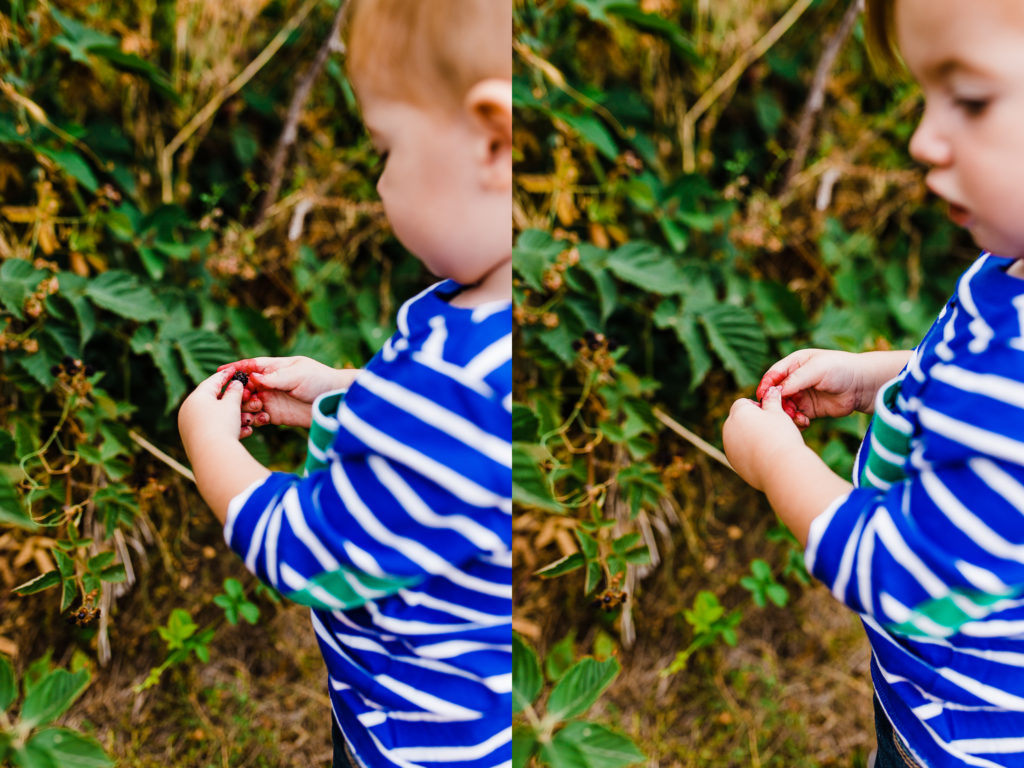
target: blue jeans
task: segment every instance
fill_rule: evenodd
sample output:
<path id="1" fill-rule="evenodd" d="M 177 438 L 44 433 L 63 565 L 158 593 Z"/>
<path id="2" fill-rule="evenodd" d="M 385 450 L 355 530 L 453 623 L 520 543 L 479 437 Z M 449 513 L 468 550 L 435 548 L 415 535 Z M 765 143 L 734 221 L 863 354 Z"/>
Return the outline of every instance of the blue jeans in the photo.
<path id="1" fill-rule="evenodd" d="M 877 696 L 874 696 L 874 713 L 877 742 L 877 751 L 875 768 L 921 768 L 920 764 L 914 760 L 895 733 L 891 724 L 883 709 Z"/>
<path id="2" fill-rule="evenodd" d="M 349 749 L 346 741 L 332 714 L 332 725 L 333 757 L 333 768 L 357 768 L 348 755 Z"/>

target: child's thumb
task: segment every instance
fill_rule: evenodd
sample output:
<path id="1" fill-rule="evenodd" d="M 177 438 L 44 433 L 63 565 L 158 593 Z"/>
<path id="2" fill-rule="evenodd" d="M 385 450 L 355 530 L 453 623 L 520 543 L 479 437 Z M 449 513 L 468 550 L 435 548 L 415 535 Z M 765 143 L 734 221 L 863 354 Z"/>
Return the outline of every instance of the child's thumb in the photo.
<path id="1" fill-rule="evenodd" d="M 783 412 L 782 399 L 782 390 L 781 386 L 772 386 L 767 389 L 762 398 L 761 403 L 762 410 Z"/>
<path id="2" fill-rule="evenodd" d="M 221 399 L 237 405 L 240 409 L 242 400 L 242 394 L 244 387 L 242 383 L 237 379 L 230 379 Z"/>

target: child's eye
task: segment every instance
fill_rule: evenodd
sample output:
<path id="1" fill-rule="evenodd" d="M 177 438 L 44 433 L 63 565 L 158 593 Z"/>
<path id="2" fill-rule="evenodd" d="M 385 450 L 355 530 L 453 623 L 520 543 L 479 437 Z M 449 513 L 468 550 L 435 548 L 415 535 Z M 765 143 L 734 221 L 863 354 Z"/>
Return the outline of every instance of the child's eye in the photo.
<path id="1" fill-rule="evenodd" d="M 990 102 L 988 98 L 973 98 L 962 97 L 954 99 L 955 106 L 971 117 L 977 117 L 984 113 Z"/>

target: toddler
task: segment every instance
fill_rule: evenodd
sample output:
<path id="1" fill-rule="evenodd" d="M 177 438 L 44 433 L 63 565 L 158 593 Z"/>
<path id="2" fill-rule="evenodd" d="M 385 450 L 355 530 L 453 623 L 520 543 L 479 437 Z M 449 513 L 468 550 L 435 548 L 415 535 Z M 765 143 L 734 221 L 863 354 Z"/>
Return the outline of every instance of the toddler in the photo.
<path id="1" fill-rule="evenodd" d="M 397 332 L 362 371 L 337 371 L 306 358 L 261 358 L 225 367 L 199 385 L 179 409 L 179 427 L 200 493 L 225 526 L 225 539 L 255 574 L 291 599 L 312 607 L 313 626 L 327 665 L 335 735 L 335 766 L 497 768 L 511 763 L 511 0 L 355 0 L 349 12 L 347 67 L 372 141 L 386 162 L 377 187 L 396 237 L 441 281 L 406 302 L 397 313 Z M 270 472 L 248 454 L 239 439 L 265 423 L 309 426 L 329 440 L 311 441 L 307 475 Z M 258 392 L 242 406 L 242 383 L 230 380 L 237 367 L 246 369 Z"/>
<path id="2" fill-rule="evenodd" d="M 926 107 L 909 147 L 913 157 L 928 166 L 927 186 L 948 203 L 951 220 L 967 228 L 983 252 L 959 280 L 954 294 L 914 351 L 855 354 L 805 349 L 784 358 L 767 371 L 758 392 L 763 404 L 737 400 L 723 429 L 726 453 L 740 476 L 766 494 L 772 506 L 805 547 L 807 567 L 861 617 L 871 645 L 879 766 L 1024 766 L 1024 197 L 1018 188 L 1024 175 L 1024 4 L 1017 0 L 867 0 L 869 38 L 890 64 L 901 58 L 922 88 Z M 853 486 L 834 474 L 803 442 L 799 428 L 820 416 L 842 416 L 856 410 L 874 414 L 855 466 Z"/>

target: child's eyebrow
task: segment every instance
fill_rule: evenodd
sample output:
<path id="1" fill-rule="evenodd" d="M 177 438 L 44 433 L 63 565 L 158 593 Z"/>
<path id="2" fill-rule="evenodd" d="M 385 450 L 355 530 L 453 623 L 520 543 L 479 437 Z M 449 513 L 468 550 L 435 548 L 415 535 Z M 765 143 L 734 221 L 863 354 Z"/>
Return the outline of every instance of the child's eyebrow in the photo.
<path id="1" fill-rule="evenodd" d="M 986 76 L 990 74 L 986 69 L 979 65 L 957 57 L 948 57 L 938 62 L 928 65 L 925 69 L 925 74 L 938 79 L 944 79 L 960 73 L 982 76 Z"/>

